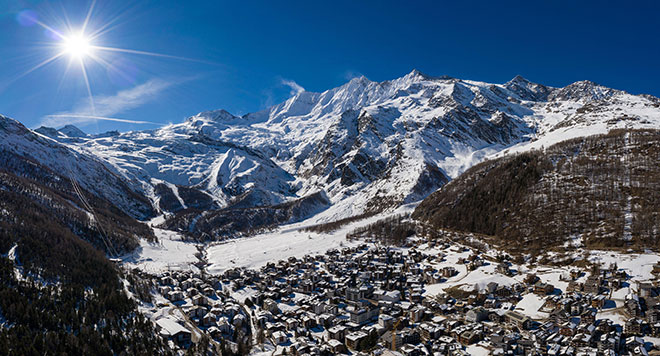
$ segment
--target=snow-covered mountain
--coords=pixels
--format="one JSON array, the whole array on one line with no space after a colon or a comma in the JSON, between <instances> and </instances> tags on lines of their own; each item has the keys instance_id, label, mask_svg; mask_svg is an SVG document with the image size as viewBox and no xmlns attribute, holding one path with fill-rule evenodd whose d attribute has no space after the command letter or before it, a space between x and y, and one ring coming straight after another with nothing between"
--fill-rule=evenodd
<instances>
[{"instance_id":1,"label":"snow-covered mountain","mask_svg":"<svg viewBox=\"0 0 660 356\"><path fill-rule=\"evenodd\" d=\"M610 129L623 127L660 128L660 99L651 96L633 95L585 81L577 82L562 88L554 88L531 82L519 76L504 84L495 84L444 77L430 77L415 70L403 77L385 82L373 82L364 77L356 78L342 86L321 93L301 92L282 103L262 111L238 117L223 110L202 112L180 123L149 131L130 132L113 135L90 136L70 127L65 130L40 129L41 133L84 155L97 157L151 199L157 209L171 212L187 209L207 210L277 205L322 192L330 200L330 207L315 216L317 221L331 221L369 211L376 211L421 199L484 158L506 151L523 150L564 140L568 138L606 132Z\"/></svg>"},{"instance_id":2,"label":"snow-covered mountain","mask_svg":"<svg viewBox=\"0 0 660 356\"><path fill-rule=\"evenodd\" d=\"M45 167L61 176L76 182L81 188L111 202L125 213L135 218L144 219L154 215L154 210L149 200L141 194L140 187L133 184L115 170L113 166L95 155L76 150L74 147L54 140L62 137L56 136L52 139L27 128L17 121L0 115L0 153L13 160L6 159L0 163L0 170L23 176L20 166L12 164L12 160L36 164Z\"/></svg>"}]
</instances>

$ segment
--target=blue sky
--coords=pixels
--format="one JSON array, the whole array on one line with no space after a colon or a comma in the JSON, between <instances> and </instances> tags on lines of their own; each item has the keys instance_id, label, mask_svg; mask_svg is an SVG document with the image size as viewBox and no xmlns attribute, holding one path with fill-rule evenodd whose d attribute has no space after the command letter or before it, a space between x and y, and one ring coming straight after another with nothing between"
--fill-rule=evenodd
<instances>
[{"instance_id":1,"label":"blue sky","mask_svg":"<svg viewBox=\"0 0 660 356\"><path fill-rule=\"evenodd\" d=\"M258 110L285 100L298 88L319 92L340 85L356 75L379 81L396 78L416 68L426 73L502 83L519 74L531 80L556 87L585 79L633 93L649 93L660 97L660 20L660 5L653 1L626 2L588 1L325 1L97 1L90 18L87 33L111 23L109 30L94 40L93 45L158 53L187 59L103 51L94 52L104 63L85 58L95 115L132 121L136 123L61 117L73 114L92 115L84 76L76 61L67 72L68 55L26 74L31 68L60 51L59 40L33 20L66 34L67 28L80 29L92 2L86 1L0 0L0 112L35 128L44 123L58 127L72 122L88 132L149 129L163 123L178 122L200 111L223 108L237 115Z\"/></svg>"}]
</instances>

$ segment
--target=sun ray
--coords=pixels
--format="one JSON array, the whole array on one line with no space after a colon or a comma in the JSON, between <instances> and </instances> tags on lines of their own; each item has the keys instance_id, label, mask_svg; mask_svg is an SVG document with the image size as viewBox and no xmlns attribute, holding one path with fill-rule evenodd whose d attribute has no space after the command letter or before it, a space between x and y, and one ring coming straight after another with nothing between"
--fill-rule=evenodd
<instances>
[{"instance_id":1,"label":"sun ray","mask_svg":"<svg viewBox=\"0 0 660 356\"><path fill-rule=\"evenodd\" d=\"M97 89L102 87L95 82L104 67L111 79L115 78L133 81L135 74L130 73L134 66L128 64L125 69L121 60L130 55L145 56L208 64L216 66L221 64L198 59L147 51L109 46L105 46L102 37L124 23L125 8L121 11L116 12L105 21L97 21L96 16L100 8L95 0L90 0L91 2L80 22L72 22L64 6L61 2L62 16L54 21L43 21L35 18L34 23L43 30L45 35L49 42L37 42L37 48L57 52L40 62L42 56L32 62L39 62L9 82L15 81L63 57L68 57L66 67L62 72L55 93L59 93L64 87L66 78L75 72L79 77L76 84L80 90L84 84L84 90L88 96L90 116L87 118L94 118L129 123L134 121L115 118L104 118L98 115L109 114L105 112L97 112L93 88ZM76 70L71 69L80 66L80 73ZM148 122L136 122L148 124ZM3 81L2 85L7 86Z\"/></svg>"},{"instance_id":2,"label":"sun ray","mask_svg":"<svg viewBox=\"0 0 660 356\"><path fill-rule=\"evenodd\" d=\"M90 38L95 39L109 32L118 26L120 24L115 24L121 17L121 15L118 15L113 18L112 19L107 21L97 29L90 33Z\"/></svg>"},{"instance_id":3,"label":"sun ray","mask_svg":"<svg viewBox=\"0 0 660 356\"><path fill-rule=\"evenodd\" d=\"M40 68L50 63L63 56L65 54L63 53L59 53L41 62L29 69L25 72L12 79L12 83L13 82L23 77Z\"/></svg>"},{"instance_id":4,"label":"sun ray","mask_svg":"<svg viewBox=\"0 0 660 356\"><path fill-rule=\"evenodd\" d=\"M99 56L92 54L89 56L94 60L99 63L107 69L109 69L108 68L117 73L123 78L128 81L132 80L131 79L124 71L119 68L111 63L107 62L106 60Z\"/></svg>"},{"instance_id":5,"label":"sun ray","mask_svg":"<svg viewBox=\"0 0 660 356\"><path fill-rule=\"evenodd\" d=\"M61 39L64 39L64 37L60 32L44 23L38 20L37 19L35 23L42 27L43 28L51 32Z\"/></svg>"},{"instance_id":6,"label":"sun ray","mask_svg":"<svg viewBox=\"0 0 660 356\"><path fill-rule=\"evenodd\" d=\"M91 43L89 38L82 32L70 34L64 38L61 43L62 51L73 57L79 58L83 58L92 55L93 47Z\"/></svg>"},{"instance_id":7,"label":"sun ray","mask_svg":"<svg viewBox=\"0 0 660 356\"><path fill-rule=\"evenodd\" d=\"M92 0L86 16L82 26L81 32L84 33L91 18L92 13L96 3L96 0Z\"/></svg>"},{"instance_id":8,"label":"sun ray","mask_svg":"<svg viewBox=\"0 0 660 356\"><path fill-rule=\"evenodd\" d=\"M92 48L96 50L116 52L134 54L166 58L188 61L214 65L218 65L217 63L185 57L170 55L152 52L136 50L120 48L103 46L92 46Z\"/></svg>"},{"instance_id":9,"label":"sun ray","mask_svg":"<svg viewBox=\"0 0 660 356\"><path fill-rule=\"evenodd\" d=\"M90 106L91 109L93 114L96 114L96 110L92 93L91 87L88 76L87 72L83 59L80 59L80 63L83 74L84 79L87 90L89 96Z\"/></svg>"},{"instance_id":10,"label":"sun ray","mask_svg":"<svg viewBox=\"0 0 660 356\"><path fill-rule=\"evenodd\" d=\"M68 74L70 70L71 66L71 61L68 61L68 62L65 69L60 76L59 82L57 88L56 87L56 92L59 93L61 92L64 82L64 80Z\"/></svg>"}]
</instances>

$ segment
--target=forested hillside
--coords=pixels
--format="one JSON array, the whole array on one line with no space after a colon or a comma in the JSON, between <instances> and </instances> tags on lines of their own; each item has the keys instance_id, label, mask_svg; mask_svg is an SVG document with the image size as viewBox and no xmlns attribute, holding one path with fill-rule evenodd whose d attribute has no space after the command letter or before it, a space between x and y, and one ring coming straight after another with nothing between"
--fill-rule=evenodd
<instances>
[{"instance_id":1,"label":"forested hillside","mask_svg":"<svg viewBox=\"0 0 660 356\"><path fill-rule=\"evenodd\" d=\"M138 238L155 239L151 229L120 211L116 206L82 189L74 182L24 157L4 151L0 153L0 238L0 355L90 355L153 354L166 353L167 349L149 321L143 318L137 311L135 302L125 294L116 266L105 257L131 251L138 246Z\"/></svg>"},{"instance_id":2,"label":"forested hillside","mask_svg":"<svg viewBox=\"0 0 660 356\"><path fill-rule=\"evenodd\" d=\"M423 201L414 212L413 218L429 222L437 227L491 235L505 248L510 250L531 252L554 247L584 245L590 248L643 247L659 248L660 222L660 130L613 130L607 134L569 140L542 150L537 150L484 162L472 168Z\"/></svg>"}]
</instances>

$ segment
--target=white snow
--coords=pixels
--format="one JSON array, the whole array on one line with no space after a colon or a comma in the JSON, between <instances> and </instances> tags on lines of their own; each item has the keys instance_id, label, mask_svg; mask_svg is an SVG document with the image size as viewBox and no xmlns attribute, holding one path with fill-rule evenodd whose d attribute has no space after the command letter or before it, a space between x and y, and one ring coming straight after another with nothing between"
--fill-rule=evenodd
<instances>
[{"instance_id":1,"label":"white snow","mask_svg":"<svg viewBox=\"0 0 660 356\"><path fill-rule=\"evenodd\" d=\"M530 293L524 295L520 301L515 305L515 310L533 319L544 319L548 317L548 313L542 312L538 310L544 305L545 299L540 297L534 293Z\"/></svg>"},{"instance_id":2,"label":"white snow","mask_svg":"<svg viewBox=\"0 0 660 356\"><path fill-rule=\"evenodd\" d=\"M287 201L324 189L334 205L316 218L318 222L326 222L358 214L364 211L372 198L386 196L409 202L421 199L431 191L415 192L416 183L428 165L453 178L480 161L508 153L544 147L574 137L604 133L614 128L657 128L660 124L660 111L650 99L599 86L589 82L578 82L561 89L547 87L552 92L549 101L529 101L508 84L496 84L449 78L433 78L414 71L400 78L378 83L363 77L354 79L342 86L319 93L300 92L284 102L259 112L237 117L223 110L202 112L178 124L169 125L158 130L123 133L117 136L56 137L71 148L104 159L114 171L135 182L135 187L150 195L156 180L187 186L193 185L206 191L222 206L246 190L256 189L259 202L265 205ZM364 175L353 160L361 155L380 160L386 167L386 178ZM478 135L484 131L471 126L504 123L510 125L513 138L497 140L497 132L488 137ZM349 167L357 177L355 184L342 184L337 167ZM514 83L533 90L542 86L515 78ZM54 167L58 166L52 157L43 157ZM461 116L465 110L474 113L474 117Z\"/></svg>"},{"instance_id":3,"label":"white snow","mask_svg":"<svg viewBox=\"0 0 660 356\"><path fill-rule=\"evenodd\" d=\"M138 268L148 272L154 273L161 272L165 270L186 270L197 269L193 264L199 260L194 256L198 251L197 244L183 240L181 235L172 231L154 228L154 233L158 239L158 243L150 243L143 239L140 240L140 246L132 253L122 258L123 262L128 266L132 268Z\"/></svg>"},{"instance_id":4,"label":"white snow","mask_svg":"<svg viewBox=\"0 0 660 356\"><path fill-rule=\"evenodd\" d=\"M616 263L618 268L626 271L631 277L632 281L647 281L653 278L651 272L653 269L653 265L660 261L660 255L651 252L647 253L639 254L634 253L630 254L609 251L591 250L588 258L590 262L599 263L606 268L610 265Z\"/></svg>"},{"instance_id":5,"label":"white snow","mask_svg":"<svg viewBox=\"0 0 660 356\"><path fill-rule=\"evenodd\" d=\"M471 355L478 356L486 356L491 354L489 350L484 347L480 346L476 344L473 344L466 347L466 351Z\"/></svg>"},{"instance_id":6,"label":"white snow","mask_svg":"<svg viewBox=\"0 0 660 356\"><path fill-rule=\"evenodd\" d=\"M300 229L314 224L314 220L283 226L274 231L250 237L230 240L226 242L211 244L206 251L209 264L207 271L212 274L218 274L230 268L239 267L258 268L268 263L294 256L299 257L309 254L321 254L331 249L360 244L362 241L348 242L345 237L347 233L358 227L367 225L390 215L386 214L379 214L366 219L348 224L331 233L320 234L311 232L305 232ZM397 210L391 214L395 214L412 211L415 205L407 205Z\"/></svg>"}]
</instances>

